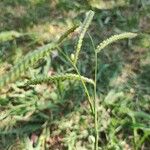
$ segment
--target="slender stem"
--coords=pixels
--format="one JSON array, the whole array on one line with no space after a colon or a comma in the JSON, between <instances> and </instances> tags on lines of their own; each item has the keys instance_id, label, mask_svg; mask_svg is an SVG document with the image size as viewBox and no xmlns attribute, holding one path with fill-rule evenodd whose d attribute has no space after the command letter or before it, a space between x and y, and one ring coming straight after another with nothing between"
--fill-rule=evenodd
<instances>
[{"instance_id":1,"label":"slender stem","mask_svg":"<svg viewBox=\"0 0 150 150\"><path fill-rule=\"evenodd\" d=\"M88 91L87 87L83 79L82 78L80 73L77 67L71 59L59 48L61 47L57 47L57 48L59 51L60 52L61 52L72 65L77 73L79 75L83 86L88 99L88 100L92 114L93 116L94 114L94 109L93 104L91 100L91 98Z\"/></svg>"},{"instance_id":2,"label":"slender stem","mask_svg":"<svg viewBox=\"0 0 150 150\"><path fill-rule=\"evenodd\" d=\"M94 149L97 150L98 150L98 135L99 137L98 132L98 119L97 104L97 52L95 52L95 78L94 93L94 106L95 110L94 113L94 117L95 131L95 145Z\"/></svg>"},{"instance_id":3,"label":"slender stem","mask_svg":"<svg viewBox=\"0 0 150 150\"><path fill-rule=\"evenodd\" d=\"M88 99L88 100L90 107L90 108L91 109L93 116L95 111L91 100L91 98L88 91L87 87L85 83L81 77L81 75L77 67L75 66L77 65L73 65L78 75L79 75L83 86ZM73 63L72 62L72 64L73 64ZM95 86L95 85L94 84L94 86Z\"/></svg>"},{"instance_id":4,"label":"slender stem","mask_svg":"<svg viewBox=\"0 0 150 150\"><path fill-rule=\"evenodd\" d=\"M98 113L97 108L98 104L97 99L97 72L98 68L97 61L97 54L94 44L94 42L90 34L88 33L89 36L92 44L93 49L95 53L95 76L94 83L95 81L94 90L94 119L95 133L95 140L94 149L97 150L98 150L98 141L99 137L98 126Z\"/></svg>"},{"instance_id":5,"label":"slender stem","mask_svg":"<svg viewBox=\"0 0 150 150\"><path fill-rule=\"evenodd\" d=\"M59 101L62 101L63 99L63 93L62 86L60 80L58 80L57 83L57 88L59 95L58 93L59 97Z\"/></svg>"}]
</instances>

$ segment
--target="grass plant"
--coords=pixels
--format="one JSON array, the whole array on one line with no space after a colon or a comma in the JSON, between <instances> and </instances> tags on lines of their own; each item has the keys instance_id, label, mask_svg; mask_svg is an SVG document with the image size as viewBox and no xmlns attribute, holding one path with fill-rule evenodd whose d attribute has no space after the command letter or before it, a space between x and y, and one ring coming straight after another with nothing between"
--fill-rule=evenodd
<instances>
[{"instance_id":1,"label":"grass plant","mask_svg":"<svg viewBox=\"0 0 150 150\"><path fill-rule=\"evenodd\" d=\"M0 44L2 60L8 56L3 54L11 53L7 50L14 50L13 59L15 63L6 58L5 65L0 61L0 94L0 149L24 149L31 150L41 149L45 150L52 149L70 149L68 150L81 149L90 150L133 149L137 150L149 147L150 134L149 95L149 64L149 58L148 43L149 33L146 33L146 39L135 26L136 22L131 15L126 22L121 11L101 10L100 11L94 10L87 11L84 19L80 26L77 22L56 40L51 39L43 41L39 41L40 38L34 39L27 39L26 35L30 35L29 28L21 32L12 29L9 31L4 31L0 33ZM41 5L45 16L48 13L44 11L46 1L32 2L33 8L30 8L31 16L29 17L26 11L29 7L27 3L22 6L21 1L16 1L13 7L20 6L26 20L25 26L27 26L29 20L33 20L37 22L36 18L33 14L32 9L39 10ZM79 11L79 2L74 2L66 8L66 1L54 1L52 7L48 8L53 10L53 7L58 7L58 11L73 11L72 4ZM58 28L56 34L60 35L60 29L54 22L48 21L54 27L49 29L45 32L53 32ZM13 2L0 2L0 4L10 5L9 12ZM128 23L137 30L129 29L124 23ZM142 3L141 8L146 12L148 8ZM38 13L39 23L42 19L42 14ZM61 16L56 22L60 21L61 27L62 28ZM65 23L71 25L68 19ZM110 31L110 23L111 25L111 33L105 34ZM22 52L27 53L24 58ZM64 13L64 15L70 15L70 13ZM3 70L7 65L8 69ZM23 58L15 59L19 56ZM8 66L11 62L13 66ZM142 42L142 48L139 46ZM82 17L78 16L73 19ZM58 15L55 13L53 17ZM140 22L140 26L144 25ZM121 23L118 23L118 18ZM117 22L117 25L112 23ZM119 29L118 25L122 26ZM80 22L79 19L75 21ZM107 36L112 34L114 36ZM127 30L124 30L125 26Z\"/></svg>"}]
</instances>

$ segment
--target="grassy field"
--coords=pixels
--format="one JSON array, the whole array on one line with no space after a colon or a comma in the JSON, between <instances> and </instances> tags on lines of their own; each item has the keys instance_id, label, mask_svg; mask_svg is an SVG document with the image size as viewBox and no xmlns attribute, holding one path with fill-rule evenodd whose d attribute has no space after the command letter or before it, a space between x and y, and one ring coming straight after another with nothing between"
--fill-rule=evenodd
<instances>
[{"instance_id":1,"label":"grassy field","mask_svg":"<svg viewBox=\"0 0 150 150\"><path fill-rule=\"evenodd\" d=\"M0 3L0 150L101 150L150 150L150 2L147 0L110 0L106 1L102 0L77 0L73 1L69 0L1 0Z\"/></svg>"}]
</instances>

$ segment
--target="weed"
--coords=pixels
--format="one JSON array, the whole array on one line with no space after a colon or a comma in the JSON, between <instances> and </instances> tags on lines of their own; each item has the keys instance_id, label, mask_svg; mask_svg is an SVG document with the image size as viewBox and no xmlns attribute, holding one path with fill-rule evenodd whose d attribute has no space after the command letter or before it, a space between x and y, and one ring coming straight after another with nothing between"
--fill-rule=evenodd
<instances>
[{"instance_id":1,"label":"weed","mask_svg":"<svg viewBox=\"0 0 150 150\"><path fill-rule=\"evenodd\" d=\"M16 31L10 27L12 31L1 32L0 39L3 54L6 49L9 54L9 49L12 45L15 56L13 59L15 65L7 69L1 69L3 74L0 78L0 87L2 91L0 97L0 122L1 120L0 129L0 148L5 149L76 149L133 149L137 150L144 146L147 147L150 134L149 129L150 124L149 119L149 70L149 59L147 38L148 40L150 34L146 34L146 39L136 33L131 33L139 30L132 30L137 27L138 18L133 20L132 17L126 19L121 8L115 11L107 10L98 12L96 9L96 14L92 11L87 12L84 20L79 29L79 36L75 31L78 25L71 28L56 41L50 39L40 41L36 39L26 39L25 35L30 35L29 31L22 33ZM24 14L26 28L29 21L37 22L38 18L42 28L42 17L46 18L47 10L43 12L43 8L49 8L49 5L44 5L49 1L41 1L37 2L32 2L38 14L36 19L36 12L30 17ZM64 7L66 1L54 1L52 7L59 7L61 10L72 9L74 4L78 10L75 14L70 14L75 17L80 6L78 1ZM29 52L24 58L17 58L23 54L18 54L22 49L25 53L38 46L36 45L43 45L33 52ZM8 2L10 7L13 3L15 8L20 3L23 5L22 1L13 2ZM129 39L119 44L113 45L113 43L124 39ZM70 10L62 15L67 15L76 10ZM24 7L28 7L31 1L25 2ZM131 39L137 36L136 45ZM116 34L109 37L115 31L122 34ZM140 44L142 52L137 53ZM131 28L131 32L123 32L124 29L130 30ZM146 7L142 1L141 7ZM99 43L101 38L106 39ZM100 8L95 6L90 3L92 7ZM104 38L107 32L108 38ZM135 60L140 60L143 56L142 62ZM31 41L27 47L24 46ZM68 38L70 34L73 38ZM9 138L10 142L5 140ZM40 8L41 5L46 7ZM91 30L88 31L89 25ZM4 88L9 85L8 89ZM95 20L92 22L93 16Z\"/></svg>"}]
</instances>

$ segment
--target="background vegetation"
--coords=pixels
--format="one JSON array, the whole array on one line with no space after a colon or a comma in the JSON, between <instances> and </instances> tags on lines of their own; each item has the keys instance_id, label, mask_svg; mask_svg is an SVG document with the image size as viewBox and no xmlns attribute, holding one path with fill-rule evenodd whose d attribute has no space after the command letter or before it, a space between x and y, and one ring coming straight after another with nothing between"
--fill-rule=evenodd
<instances>
[{"instance_id":1,"label":"background vegetation","mask_svg":"<svg viewBox=\"0 0 150 150\"><path fill-rule=\"evenodd\" d=\"M79 55L77 67L81 75L89 78L94 79L95 65L95 56L93 46L95 46L112 35L127 32L134 32L138 33L138 37L134 39L126 39L115 43L105 48L102 52L98 54L97 66L98 70L97 75L97 98L98 102L97 106L98 116L99 142L98 140L99 149L106 150L149 150L150 148L150 50L150 2L147 0L110 0L106 1L100 0L77 0L73 1L69 0L0 0L0 80L2 75L6 74L28 53L36 49L51 42L57 41L64 32L75 24L81 25L85 17L86 12L92 9L96 13L84 38L81 51ZM81 83L75 80L66 80L49 84L42 83L38 85L24 86L27 80L35 77L40 74L51 76L56 74L75 73L74 69L66 59L64 54L69 56L74 53L77 42L80 32L77 30L62 44L61 49L64 53L60 52L57 48L48 56L29 69L22 77L4 87L1 87L0 102L0 150L25 150L43 150L47 149L56 150L56 149L63 150L67 149L72 150L87 150L94 149L94 136L95 132L93 120L85 91ZM87 83L87 87L90 95L94 99L93 87ZM7 33L3 31L12 31Z\"/></svg>"}]
</instances>

